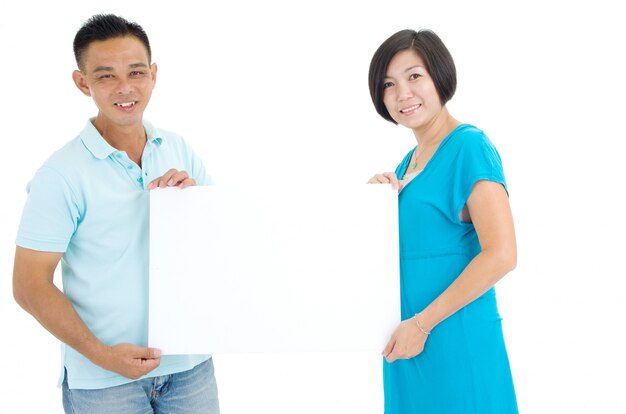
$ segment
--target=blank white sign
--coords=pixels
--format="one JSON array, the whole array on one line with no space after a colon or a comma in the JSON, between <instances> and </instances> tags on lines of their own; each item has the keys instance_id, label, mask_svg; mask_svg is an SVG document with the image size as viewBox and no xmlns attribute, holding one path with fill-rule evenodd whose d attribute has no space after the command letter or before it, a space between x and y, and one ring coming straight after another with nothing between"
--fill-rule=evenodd
<instances>
[{"instance_id":1,"label":"blank white sign","mask_svg":"<svg viewBox=\"0 0 626 414\"><path fill-rule=\"evenodd\" d=\"M315 185L284 188L265 186L201 186L182 189L173 188L152 190L150 194L150 288L149 343L168 354L267 352L381 351L400 320L397 194L386 185L333 186Z\"/></svg>"}]
</instances>

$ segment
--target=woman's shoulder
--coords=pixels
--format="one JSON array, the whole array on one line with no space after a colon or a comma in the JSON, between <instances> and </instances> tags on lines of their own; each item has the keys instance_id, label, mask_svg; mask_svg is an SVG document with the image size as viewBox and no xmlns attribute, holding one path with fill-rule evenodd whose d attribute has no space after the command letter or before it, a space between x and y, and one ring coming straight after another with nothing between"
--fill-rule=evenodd
<instances>
[{"instance_id":1,"label":"woman's shoulder","mask_svg":"<svg viewBox=\"0 0 626 414\"><path fill-rule=\"evenodd\" d=\"M467 123L463 123L456 127L452 134L457 135L463 139L457 140L466 143L488 141L487 136L484 131L475 126Z\"/></svg>"},{"instance_id":2,"label":"woman's shoulder","mask_svg":"<svg viewBox=\"0 0 626 414\"><path fill-rule=\"evenodd\" d=\"M459 149L469 150L474 149L488 149L491 151L496 151L496 147L483 130L480 129L474 125L463 123L456 128L453 132L457 138L453 140L458 148Z\"/></svg>"}]
</instances>

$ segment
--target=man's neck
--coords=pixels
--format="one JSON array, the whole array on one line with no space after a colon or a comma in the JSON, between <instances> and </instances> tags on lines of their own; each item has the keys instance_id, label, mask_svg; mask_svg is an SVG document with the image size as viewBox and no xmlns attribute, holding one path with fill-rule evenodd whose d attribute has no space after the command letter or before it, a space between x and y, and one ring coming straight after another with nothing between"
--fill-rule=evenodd
<instances>
[{"instance_id":1,"label":"man's neck","mask_svg":"<svg viewBox=\"0 0 626 414\"><path fill-rule=\"evenodd\" d=\"M142 124L129 125L127 126L109 125L99 122L97 118L94 122L94 126L105 140L113 147L120 151L126 152L130 159L141 166L141 157L146 143L147 137L145 130Z\"/></svg>"}]
</instances>

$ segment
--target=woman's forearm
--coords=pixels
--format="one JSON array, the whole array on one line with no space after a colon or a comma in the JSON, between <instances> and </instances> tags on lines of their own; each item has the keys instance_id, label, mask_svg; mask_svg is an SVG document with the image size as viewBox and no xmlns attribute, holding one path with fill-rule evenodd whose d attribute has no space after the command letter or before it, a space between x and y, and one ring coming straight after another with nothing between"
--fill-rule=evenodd
<instances>
[{"instance_id":1,"label":"woman's forearm","mask_svg":"<svg viewBox=\"0 0 626 414\"><path fill-rule=\"evenodd\" d=\"M515 268L516 262L515 251L507 252L503 249L492 251L483 251L476 256L452 284L439 296L418 314L419 323L429 330L462 308L478 298L509 272Z\"/></svg>"}]
</instances>

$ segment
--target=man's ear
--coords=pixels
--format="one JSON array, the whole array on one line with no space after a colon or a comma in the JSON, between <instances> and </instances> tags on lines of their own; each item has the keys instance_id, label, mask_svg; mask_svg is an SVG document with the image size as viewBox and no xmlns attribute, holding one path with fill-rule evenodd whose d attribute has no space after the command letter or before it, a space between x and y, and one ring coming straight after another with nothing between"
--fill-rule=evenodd
<instances>
[{"instance_id":1,"label":"man's ear","mask_svg":"<svg viewBox=\"0 0 626 414\"><path fill-rule=\"evenodd\" d=\"M72 74L72 78L77 87L81 92L87 96L91 96L89 88L86 81L85 76L81 71L77 70L75 70Z\"/></svg>"},{"instance_id":2,"label":"man's ear","mask_svg":"<svg viewBox=\"0 0 626 414\"><path fill-rule=\"evenodd\" d=\"M157 74L157 65L156 63L153 63L150 65L151 77L152 75L153 89L156 84Z\"/></svg>"}]
</instances>

